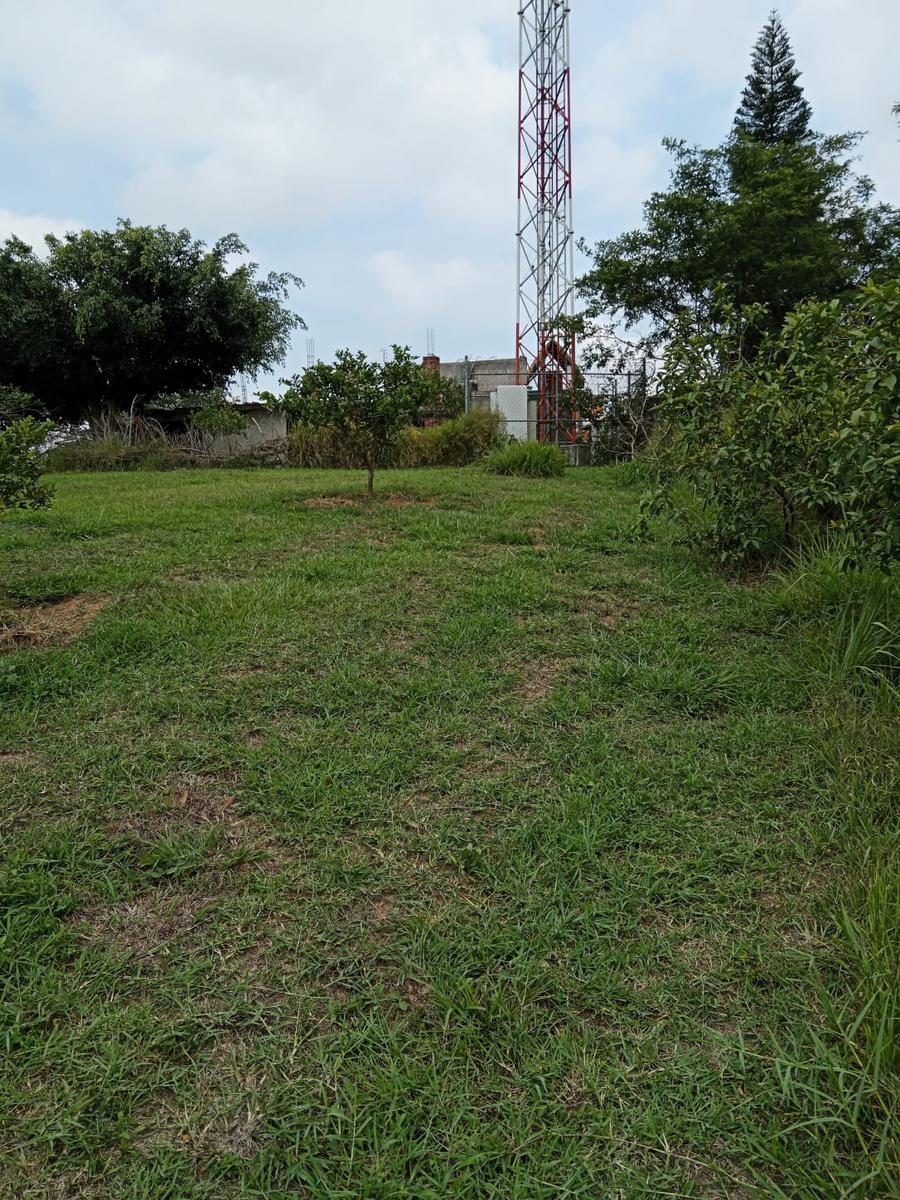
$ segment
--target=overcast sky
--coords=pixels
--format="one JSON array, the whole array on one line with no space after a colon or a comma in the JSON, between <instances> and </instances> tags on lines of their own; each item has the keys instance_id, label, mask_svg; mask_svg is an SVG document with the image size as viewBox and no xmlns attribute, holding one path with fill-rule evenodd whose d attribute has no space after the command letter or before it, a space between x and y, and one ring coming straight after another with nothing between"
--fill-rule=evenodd
<instances>
[{"instance_id":1,"label":"overcast sky","mask_svg":"<svg viewBox=\"0 0 900 1200\"><path fill-rule=\"evenodd\" d=\"M0 238L13 231L36 245L44 232L113 225L117 217L187 228L207 240L235 230L264 267L296 271L308 284L295 300L323 358L344 344L376 354L395 340L424 351L425 329L434 326L441 357L510 355L514 331L517 0L98 0L0 0ZM665 134L712 145L727 132L770 0L572 0L577 231L588 239L613 235L638 223L642 200L666 179ZM900 204L900 135L890 109L900 98L900 4L895 0L785 0L781 6L820 130L866 129L861 167L875 179L881 198ZM306 364L306 334L299 333L288 369Z\"/></svg>"}]
</instances>

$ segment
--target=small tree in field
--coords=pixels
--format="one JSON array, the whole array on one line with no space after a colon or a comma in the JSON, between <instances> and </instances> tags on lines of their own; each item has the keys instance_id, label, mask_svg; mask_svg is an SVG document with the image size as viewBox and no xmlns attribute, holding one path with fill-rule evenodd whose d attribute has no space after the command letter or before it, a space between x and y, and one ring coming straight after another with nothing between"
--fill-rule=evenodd
<instances>
[{"instance_id":1,"label":"small tree in field","mask_svg":"<svg viewBox=\"0 0 900 1200\"><path fill-rule=\"evenodd\" d=\"M49 489L41 481L44 464L42 446L53 427L50 422L39 422L29 415L5 425L0 425L0 512L12 509L38 509L48 507L51 497Z\"/></svg>"},{"instance_id":2,"label":"small tree in field","mask_svg":"<svg viewBox=\"0 0 900 1200\"><path fill-rule=\"evenodd\" d=\"M421 409L433 396L433 387L407 348L394 346L392 359L384 363L370 361L363 352L339 351L333 364L318 364L291 380L283 381L289 385L279 404L295 421L312 428L331 429L365 462L368 474L368 493L373 494L375 470L385 451L395 444L402 430L413 423Z\"/></svg>"}]
</instances>

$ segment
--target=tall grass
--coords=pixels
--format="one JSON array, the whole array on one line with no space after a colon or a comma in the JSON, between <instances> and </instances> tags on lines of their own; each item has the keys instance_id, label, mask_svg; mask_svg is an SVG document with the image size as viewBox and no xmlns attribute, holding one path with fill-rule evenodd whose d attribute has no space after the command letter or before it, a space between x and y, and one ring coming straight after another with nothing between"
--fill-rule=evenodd
<instances>
[{"instance_id":1,"label":"tall grass","mask_svg":"<svg viewBox=\"0 0 900 1200\"><path fill-rule=\"evenodd\" d=\"M487 470L495 474L521 476L535 478L546 478L561 477L570 463L568 458L557 446L538 443L524 443L514 442L504 447L496 449L485 458L484 465Z\"/></svg>"},{"instance_id":2,"label":"tall grass","mask_svg":"<svg viewBox=\"0 0 900 1200\"><path fill-rule=\"evenodd\" d=\"M900 590L897 572L878 569L846 569L850 549L843 539L817 535L788 558L788 569L777 576L771 599L787 620L807 622L808 628L809 665L812 675L829 678L836 687L895 689L900 661Z\"/></svg>"},{"instance_id":3,"label":"tall grass","mask_svg":"<svg viewBox=\"0 0 900 1200\"><path fill-rule=\"evenodd\" d=\"M796 554L771 590L770 599L785 620L799 629L804 650L802 662L814 704L829 707L835 736L828 752L832 766L831 791L844 811L833 836L840 839L846 874L828 890L831 959L813 970L809 988L821 1021L789 1040L776 1040L772 1055L772 1101L789 1119L763 1151L771 1163L784 1165L792 1141L817 1145L818 1170L802 1179L793 1174L783 1190L770 1184L778 1196L879 1198L900 1197L900 821L893 791L892 757L898 717L898 593L896 572L844 570L845 548L840 542L818 537ZM859 746L870 744L871 760L861 758Z\"/></svg>"}]
</instances>

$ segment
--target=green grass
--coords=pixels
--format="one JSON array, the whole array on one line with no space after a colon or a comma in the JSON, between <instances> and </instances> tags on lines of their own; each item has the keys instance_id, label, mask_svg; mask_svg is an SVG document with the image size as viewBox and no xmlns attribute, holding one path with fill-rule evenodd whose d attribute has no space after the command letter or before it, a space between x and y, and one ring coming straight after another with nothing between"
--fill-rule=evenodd
<instances>
[{"instance_id":1,"label":"green grass","mask_svg":"<svg viewBox=\"0 0 900 1200\"><path fill-rule=\"evenodd\" d=\"M797 605L780 584L725 580L670 544L634 539L638 491L614 471L581 470L544 482L438 470L380 475L381 496L367 504L359 474L216 472L58 477L53 510L0 519L0 618L20 639L0 660L0 799L3 805L0 1045L0 1197L94 1200L393 1200L687 1197L896 1197L897 838L890 788L897 694L876 672L878 619L842 632L807 584ZM93 620L47 616L48 604L76 595L94 599Z\"/></svg>"},{"instance_id":2,"label":"green grass","mask_svg":"<svg viewBox=\"0 0 900 1200\"><path fill-rule=\"evenodd\" d=\"M493 450L484 459L484 468L497 475L539 478L559 478L563 476L569 464L567 457L558 446L535 443L512 442L507 445Z\"/></svg>"}]
</instances>

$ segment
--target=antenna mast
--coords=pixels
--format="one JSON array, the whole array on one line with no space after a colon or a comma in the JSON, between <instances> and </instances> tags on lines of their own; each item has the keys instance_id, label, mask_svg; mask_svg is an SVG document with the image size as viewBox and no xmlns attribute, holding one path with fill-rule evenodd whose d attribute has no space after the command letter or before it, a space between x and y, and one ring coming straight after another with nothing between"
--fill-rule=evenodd
<instances>
[{"instance_id":1,"label":"antenna mast","mask_svg":"<svg viewBox=\"0 0 900 1200\"><path fill-rule=\"evenodd\" d=\"M541 441L576 441L578 434L573 402L576 364L575 335L569 323L575 316L575 284L572 167L572 134L570 46L570 7L567 0L529 0L520 7L519 164L517 363L517 383L527 383L538 399L538 435Z\"/></svg>"}]
</instances>

